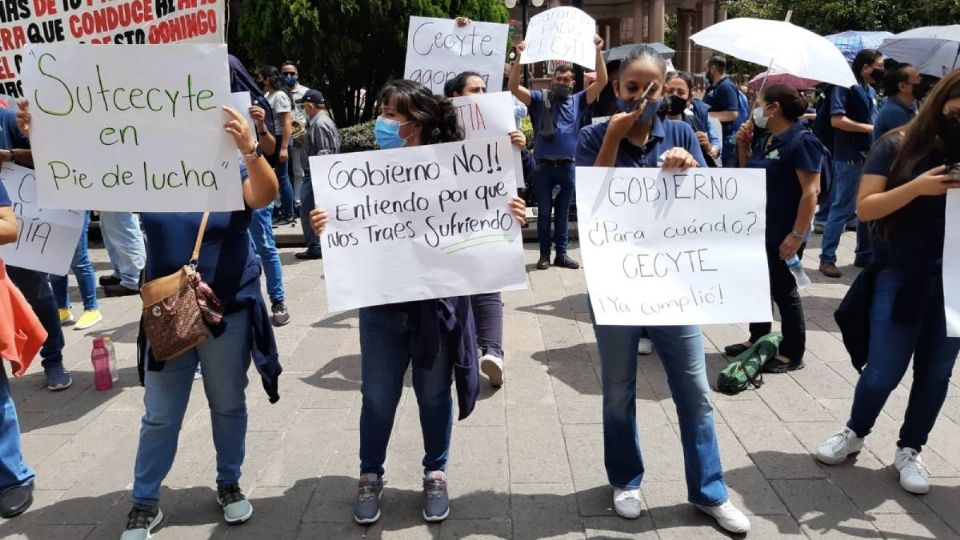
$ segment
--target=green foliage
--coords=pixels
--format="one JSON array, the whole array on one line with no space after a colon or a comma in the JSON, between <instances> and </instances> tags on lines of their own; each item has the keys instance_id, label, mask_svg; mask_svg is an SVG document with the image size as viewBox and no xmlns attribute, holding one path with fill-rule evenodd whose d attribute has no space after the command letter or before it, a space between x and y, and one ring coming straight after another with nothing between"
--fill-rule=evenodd
<instances>
[{"instance_id":1,"label":"green foliage","mask_svg":"<svg viewBox=\"0 0 960 540\"><path fill-rule=\"evenodd\" d=\"M526 143L527 149L532 151L533 147L534 133L531 117L527 115L522 118L521 123L521 130L524 134L526 138Z\"/></svg>"},{"instance_id":2,"label":"green foliage","mask_svg":"<svg viewBox=\"0 0 960 540\"><path fill-rule=\"evenodd\" d=\"M449 18L462 15L478 21L507 22L508 12L500 0L246 0L238 24L238 38L231 40L230 48L252 62L250 67L272 64L277 66L285 60L297 61L303 84L322 90L338 126L350 126L372 117L375 97L388 80L402 75L405 58L407 28L412 15Z\"/></svg>"},{"instance_id":3,"label":"green foliage","mask_svg":"<svg viewBox=\"0 0 960 540\"><path fill-rule=\"evenodd\" d=\"M341 153L345 153L365 151L378 149L375 140L374 132L375 124L375 120L371 120L350 127L338 129L341 141Z\"/></svg>"}]
</instances>

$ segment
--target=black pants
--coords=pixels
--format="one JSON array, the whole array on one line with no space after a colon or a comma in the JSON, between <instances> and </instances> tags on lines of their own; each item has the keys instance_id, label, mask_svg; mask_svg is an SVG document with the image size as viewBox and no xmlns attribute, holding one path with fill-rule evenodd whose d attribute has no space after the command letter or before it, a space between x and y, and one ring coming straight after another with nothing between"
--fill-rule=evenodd
<instances>
[{"instance_id":1,"label":"black pants","mask_svg":"<svg viewBox=\"0 0 960 540\"><path fill-rule=\"evenodd\" d=\"M777 305L780 314L783 339L779 348L779 353L793 362L800 362L803 358L805 351L805 320L800 296L796 281L786 264L779 256L779 245L766 245L768 269L772 301ZM772 323L751 323L749 327L750 333L750 341L754 343L765 335L771 333ZM805 242L800 248L797 255L802 258L805 247Z\"/></svg>"}]
</instances>

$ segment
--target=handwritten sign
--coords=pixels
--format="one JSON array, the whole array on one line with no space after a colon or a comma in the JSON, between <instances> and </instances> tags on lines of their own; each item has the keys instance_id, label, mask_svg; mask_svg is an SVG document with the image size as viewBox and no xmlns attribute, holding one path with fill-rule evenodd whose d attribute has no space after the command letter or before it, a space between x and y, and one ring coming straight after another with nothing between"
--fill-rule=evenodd
<instances>
[{"instance_id":1,"label":"handwritten sign","mask_svg":"<svg viewBox=\"0 0 960 540\"><path fill-rule=\"evenodd\" d=\"M942 266L945 314L948 337L960 337L960 284L956 278L960 269L960 191L952 189L947 191L946 199L943 260Z\"/></svg>"},{"instance_id":2,"label":"handwritten sign","mask_svg":"<svg viewBox=\"0 0 960 540\"><path fill-rule=\"evenodd\" d=\"M596 34L596 24L593 18L577 8L569 7L554 7L531 18L525 38L526 50L521 54L520 63L525 64L551 60L564 60L578 64L589 70L594 70L596 61L596 47L593 41Z\"/></svg>"},{"instance_id":3,"label":"handwritten sign","mask_svg":"<svg viewBox=\"0 0 960 540\"><path fill-rule=\"evenodd\" d=\"M466 139L486 138L501 136L517 130L514 115L514 105L512 95L508 92L494 92L481 94L467 95L453 98L452 101L465 134ZM517 167L517 184L520 188L525 186L521 167ZM520 150L513 146L516 163L521 163Z\"/></svg>"},{"instance_id":4,"label":"handwritten sign","mask_svg":"<svg viewBox=\"0 0 960 540\"><path fill-rule=\"evenodd\" d=\"M13 97L25 97L25 93L20 78L22 50L28 43L161 44L176 42L201 43L224 43L226 26L225 11L227 0L113 0L109 2L85 0L19 0L2 2L0 6L0 35L3 45L0 55L0 93Z\"/></svg>"},{"instance_id":5,"label":"handwritten sign","mask_svg":"<svg viewBox=\"0 0 960 540\"><path fill-rule=\"evenodd\" d=\"M437 94L442 95L444 84L462 71L475 71L483 77L489 89L496 91L502 90L507 39L509 29L508 25L484 22L474 22L462 27L458 26L455 20L412 16L409 24L404 78L421 82Z\"/></svg>"},{"instance_id":6,"label":"handwritten sign","mask_svg":"<svg viewBox=\"0 0 960 540\"><path fill-rule=\"evenodd\" d=\"M68 272L84 223L82 212L43 209L38 206L36 194L37 188L33 171L11 163L4 163L0 175L0 179L11 199L19 227L17 242L0 246L0 258L9 265L56 275L64 275Z\"/></svg>"},{"instance_id":7,"label":"handwritten sign","mask_svg":"<svg viewBox=\"0 0 960 540\"><path fill-rule=\"evenodd\" d=\"M576 172L580 238L588 288L597 323L607 325L657 325L714 324L772 320L765 242L765 171L753 169L692 169L682 173L657 169L577 167Z\"/></svg>"},{"instance_id":8,"label":"handwritten sign","mask_svg":"<svg viewBox=\"0 0 960 540\"><path fill-rule=\"evenodd\" d=\"M508 136L391 150L310 157L310 168L318 207L326 209L331 218L322 238L329 310L340 311L361 307L525 288L526 282L520 228L507 207L516 192L514 162Z\"/></svg>"},{"instance_id":9,"label":"handwritten sign","mask_svg":"<svg viewBox=\"0 0 960 540\"><path fill-rule=\"evenodd\" d=\"M231 102L225 45L169 45L150 47L109 47L57 44L29 46L24 57L23 78L31 104L33 153L39 186L39 201L44 208L166 212L227 211L243 209L236 145L222 127L227 117L220 106Z\"/></svg>"}]
</instances>

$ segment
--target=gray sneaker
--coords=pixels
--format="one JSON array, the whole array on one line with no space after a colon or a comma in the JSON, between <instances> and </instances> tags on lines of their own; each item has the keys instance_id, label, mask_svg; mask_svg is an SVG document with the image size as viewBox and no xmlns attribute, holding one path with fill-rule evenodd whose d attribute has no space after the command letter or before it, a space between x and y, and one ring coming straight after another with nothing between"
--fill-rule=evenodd
<instances>
[{"instance_id":1,"label":"gray sneaker","mask_svg":"<svg viewBox=\"0 0 960 540\"><path fill-rule=\"evenodd\" d=\"M253 513L253 507L242 492L238 484L218 485L218 502L222 507L225 521L231 525L240 524L244 523L252 517Z\"/></svg>"},{"instance_id":2,"label":"gray sneaker","mask_svg":"<svg viewBox=\"0 0 960 540\"><path fill-rule=\"evenodd\" d=\"M445 473L442 471L430 471L425 474L423 482L424 490L423 517L427 522L440 522L447 518L449 514L449 499L447 491L447 485Z\"/></svg>"},{"instance_id":3,"label":"gray sneaker","mask_svg":"<svg viewBox=\"0 0 960 540\"><path fill-rule=\"evenodd\" d=\"M135 504L128 514L128 522L125 530L121 535L120 540L149 540L152 536L152 532L159 526L163 519L163 515L158 506L148 507Z\"/></svg>"},{"instance_id":4,"label":"gray sneaker","mask_svg":"<svg viewBox=\"0 0 960 540\"><path fill-rule=\"evenodd\" d=\"M354 517L356 522L360 524L371 524L377 522L381 516L380 501L382 494L384 482L382 478L374 473L362 474L359 480L357 493L353 508Z\"/></svg>"}]
</instances>

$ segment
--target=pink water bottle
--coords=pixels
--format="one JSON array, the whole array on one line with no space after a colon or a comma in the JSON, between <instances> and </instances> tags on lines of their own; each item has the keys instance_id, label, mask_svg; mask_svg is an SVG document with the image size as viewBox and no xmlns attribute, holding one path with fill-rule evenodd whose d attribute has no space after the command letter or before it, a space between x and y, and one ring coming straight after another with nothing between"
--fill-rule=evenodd
<instances>
[{"instance_id":1,"label":"pink water bottle","mask_svg":"<svg viewBox=\"0 0 960 540\"><path fill-rule=\"evenodd\" d=\"M113 385L110 369L110 355L102 337L98 337L94 339L91 360L94 370L94 377L95 389L99 391L111 389Z\"/></svg>"}]
</instances>

